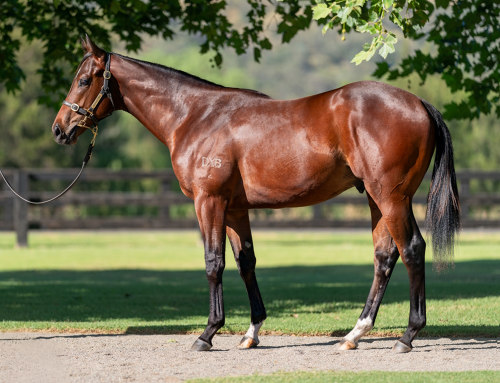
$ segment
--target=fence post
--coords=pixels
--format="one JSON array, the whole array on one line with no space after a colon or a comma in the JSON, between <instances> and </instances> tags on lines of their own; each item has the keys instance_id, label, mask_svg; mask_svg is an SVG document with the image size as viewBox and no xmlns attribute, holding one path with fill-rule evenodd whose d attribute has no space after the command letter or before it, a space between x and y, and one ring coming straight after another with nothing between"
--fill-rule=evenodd
<instances>
[{"instance_id":1,"label":"fence post","mask_svg":"<svg viewBox=\"0 0 500 383\"><path fill-rule=\"evenodd\" d=\"M3 204L3 220L13 223L13 208L14 196L13 194L11 199L6 199L4 203ZM8 187L4 182L3 184L3 190L8 193L10 193L10 189L8 189ZM13 225L12 228L10 229L13 229Z\"/></svg>"},{"instance_id":2,"label":"fence post","mask_svg":"<svg viewBox=\"0 0 500 383\"><path fill-rule=\"evenodd\" d=\"M322 215L322 204L315 204L317 205L313 205L313 220L320 220L323 218Z\"/></svg>"},{"instance_id":3,"label":"fence post","mask_svg":"<svg viewBox=\"0 0 500 383\"><path fill-rule=\"evenodd\" d=\"M160 219L167 221L170 219L170 207L168 206L161 206L159 211L159 215ZM170 191L171 189L169 180L162 179L160 182L160 194L164 195L163 194Z\"/></svg>"},{"instance_id":4,"label":"fence post","mask_svg":"<svg viewBox=\"0 0 500 383\"><path fill-rule=\"evenodd\" d=\"M28 205L23 201L15 197L13 207L13 215L14 227L17 237L17 247L28 247ZM13 181L14 188L21 196L27 196L29 188L28 185L28 174L21 171L15 171Z\"/></svg>"},{"instance_id":5,"label":"fence post","mask_svg":"<svg viewBox=\"0 0 500 383\"><path fill-rule=\"evenodd\" d=\"M470 178L462 178L460 184L460 192L459 197L460 195L461 214L461 218L464 220L468 220L469 216L469 210L470 208L468 198L470 195Z\"/></svg>"}]
</instances>

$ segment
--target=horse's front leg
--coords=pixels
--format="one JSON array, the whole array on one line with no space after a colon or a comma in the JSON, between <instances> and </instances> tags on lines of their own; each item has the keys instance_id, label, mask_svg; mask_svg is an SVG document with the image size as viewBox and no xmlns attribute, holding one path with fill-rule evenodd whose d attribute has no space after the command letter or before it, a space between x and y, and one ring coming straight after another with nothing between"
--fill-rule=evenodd
<instances>
[{"instance_id":1,"label":"horse's front leg","mask_svg":"<svg viewBox=\"0 0 500 383\"><path fill-rule=\"evenodd\" d=\"M194 351L206 351L212 349L212 339L218 330L224 326L225 320L223 297L222 276L225 266L226 217L228 204L226 199L218 196L210 196L202 195L195 198L195 207L200 226L202 237L204 244L206 269L206 273L209 285L210 303L210 310L208 324L202 335L196 340L191 349Z\"/></svg>"},{"instance_id":2,"label":"horse's front leg","mask_svg":"<svg viewBox=\"0 0 500 383\"><path fill-rule=\"evenodd\" d=\"M227 222L227 232L234 254L235 259L240 275L244 282L246 287L250 303L251 311L251 321L249 329L243 338L240 343L239 348L251 348L255 347L259 344L258 333L266 318L266 312L262 298L259 289L255 273L256 260L249 219L248 211L232 211L228 213Z\"/></svg>"}]
</instances>

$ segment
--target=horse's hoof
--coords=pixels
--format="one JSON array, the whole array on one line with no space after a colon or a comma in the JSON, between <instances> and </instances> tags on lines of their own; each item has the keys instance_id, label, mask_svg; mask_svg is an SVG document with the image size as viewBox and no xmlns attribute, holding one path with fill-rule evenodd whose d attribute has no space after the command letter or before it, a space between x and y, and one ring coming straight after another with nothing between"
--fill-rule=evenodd
<instances>
[{"instance_id":1,"label":"horse's hoof","mask_svg":"<svg viewBox=\"0 0 500 383\"><path fill-rule=\"evenodd\" d=\"M398 353L407 353L411 351L412 349L412 347L410 347L400 341L397 341L393 348L392 347L393 352Z\"/></svg>"},{"instance_id":2,"label":"horse's hoof","mask_svg":"<svg viewBox=\"0 0 500 383\"><path fill-rule=\"evenodd\" d=\"M191 351L207 351L211 349L212 347L210 344L200 339L197 339L194 343L191 348Z\"/></svg>"},{"instance_id":3,"label":"horse's hoof","mask_svg":"<svg viewBox=\"0 0 500 383\"><path fill-rule=\"evenodd\" d=\"M243 349L248 349L258 347L256 346L260 343L254 339L246 336L244 336L240 342L240 343L238 346L238 348Z\"/></svg>"},{"instance_id":4,"label":"horse's hoof","mask_svg":"<svg viewBox=\"0 0 500 383\"><path fill-rule=\"evenodd\" d=\"M350 350L357 348L357 344L354 343L346 339L342 339L339 345L339 350L343 351Z\"/></svg>"}]
</instances>

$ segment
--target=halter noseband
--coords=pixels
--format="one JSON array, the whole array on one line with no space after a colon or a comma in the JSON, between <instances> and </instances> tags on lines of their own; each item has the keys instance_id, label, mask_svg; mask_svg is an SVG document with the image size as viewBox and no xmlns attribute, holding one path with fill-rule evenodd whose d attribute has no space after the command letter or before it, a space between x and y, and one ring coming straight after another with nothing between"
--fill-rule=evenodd
<instances>
[{"instance_id":1,"label":"halter noseband","mask_svg":"<svg viewBox=\"0 0 500 383\"><path fill-rule=\"evenodd\" d=\"M71 103L65 100L64 100L62 104L69 107L73 111L85 117L76 125L84 128L89 129L93 132L94 136L92 140L91 146L93 147L97 134L98 125L99 121L94 114L95 111L101 102L104 95L108 97L113 107L113 111L106 117L110 116L114 111L115 107L111 93L109 89L109 81L111 78L110 65L111 57L111 53L106 52L106 59L105 70L103 75L104 79L103 85L99 93L94 101L88 109L84 109L75 103ZM86 125L87 119L91 119L93 121L93 125L89 126ZM89 148L89 149L91 153L91 149Z\"/></svg>"}]
</instances>

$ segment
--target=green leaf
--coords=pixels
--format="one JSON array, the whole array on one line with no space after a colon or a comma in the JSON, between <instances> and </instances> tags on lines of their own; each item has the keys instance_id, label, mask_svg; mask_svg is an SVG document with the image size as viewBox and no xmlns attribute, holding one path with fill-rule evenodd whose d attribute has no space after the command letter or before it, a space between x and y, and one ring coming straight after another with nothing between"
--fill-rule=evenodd
<instances>
[{"instance_id":1,"label":"green leaf","mask_svg":"<svg viewBox=\"0 0 500 383\"><path fill-rule=\"evenodd\" d=\"M376 25L370 24L367 27L367 32L368 32L373 35L373 34L377 34L379 31Z\"/></svg>"},{"instance_id":2,"label":"green leaf","mask_svg":"<svg viewBox=\"0 0 500 383\"><path fill-rule=\"evenodd\" d=\"M377 69L372 75L375 77L380 79L380 78L388 72L390 68L388 63L385 61L381 62L376 63L377 67Z\"/></svg>"},{"instance_id":3,"label":"green leaf","mask_svg":"<svg viewBox=\"0 0 500 383\"><path fill-rule=\"evenodd\" d=\"M327 30L331 28L330 23L327 23L327 25L326 23L322 29L322 34L325 35L327 31Z\"/></svg>"},{"instance_id":4,"label":"green leaf","mask_svg":"<svg viewBox=\"0 0 500 383\"><path fill-rule=\"evenodd\" d=\"M340 19L341 17L341 19L340 23L344 24L347 20L347 19L352 11L352 8L348 7L341 9L337 14Z\"/></svg>"},{"instance_id":5,"label":"green leaf","mask_svg":"<svg viewBox=\"0 0 500 383\"><path fill-rule=\"evenodd\" d=\"M402 17L399 12L398 12L393 9L389 18L392 22L401 28L403 28L403 22Z\"/></svg>"},{"instance_id":6,"label":"green leaf","mask_svg":"<svg viewBox=\"0 0 500 383\"><path fill-rule=\"evenodd\" d=\"M395 0L383 0L383 4L385 9L388 9L393 5L394 1Z\"/></svg>"},{"instance_id":7,"label":"green leaf","mask_svg":"<svg viewBox=\"0 0 500 383\"><path fill-rule=\"evenodd\" d=\"M213 58L214 61L217 67L220 67L222 64L223 59L221 54L218 51L217 53ZM259 48L254 48L257 49ZM260 50L259 51L260 53Z\"/></svg>"},{"instance_id":8,"label":"green leaf","mask_svg":"<svg viewBox=\"0 0 500 383\"><path fill-rule=\"evenodd\" d=\"M261 54L261 50L259 48L255 47L254 48L254 60L259 63L260 62Z\"/></svg>"},{"instance_id":9,"label":"green leaf","mask_svg":"<svg viewBox=\"0 0 500 383\"><path fill-rule=\"evenodd\" d=\"M379 54L385 59L387 58L387 56L389 53L388 45L387 44L383 44L382 48L379 50Z\"/></svg>"},{"instance_id":10,"label":"green leaf","mask_svg":"<svg viewBox=\"0 0 500 383\"><path fill-rule=\"evenodd\" d=\"M366 52L366 56L365 60L368 61L373 57L376 52L377 48L380 45L376 45L374 48Z\"/></svg>"},{"instance_id":11,"label":"green leaf","mask_svg":"<svg viewBox=\"0 0 500 383\"><path fill-rule=\"evenodd\" d=\"M357 65L361 64L366 58L368 52L364 51L362 51L355 55L355 56L351 61L351 63L355 63Z\"/></svg>"},{"instance_id":12,"label":"green leaf","mask_svg":"<svg viewBox=\"0 0 500 383\"><path fill-rule=\"evenodd\" d=\"M314 20L318 20L329 16L332 12L330 8L324 3L321 3L316 6L312 8L314 13L313 14L313 18Z\"/></svg>"},{"instance_id":13,"label":"green leaf","mask_svg":"<svg viewBox=\"0 0 500 383\"><path fill-rule=\"evenodd\" d=\"M272 45L268 38L264 38L260 43L261 48L266 50L270 50L272 49Z\"/></svg>"},{"instance_id":14,"label":"green leaf","mask_svg":"<svg viewBox=\"0 0 500 383\"><path fill-rule=\"evenodd\" d=\"M356 30L361 33L363 33L367 32L367 28L369 25L365 20L359 19L357 20L358 24Z\"/></svg>"},{"instance_id":15,"label":"green leaf","mask_svg":"<svg viewBox=\"0 0 500 383\"><path fill-rule=\"evenodd\" d=\"M331 8L332 13L336 13L342 8L338 5L336 4L332 4L334 5L331 5L330 10Z\"/></svg>"},{"instance_id":16,"label":"green leaf","mask_svg":"<svg viewBox=\"0 0 500 383\"><path fill-rule=\"evenodd\" d=\"M385 42L387 44L396 44L398 40L394 35L390 34L386 37Z\"/></svg>"},{"instance_id":17,"label":"green leaf","mask_svg":"<svg viewBox=\"0 0 500 383\"><path fill-rule=\"evenodd\" d=\"M55 8L58 8L59 5L61 0L53 0L53 5L54 3Z\"/></svg>"},{"instance_id":18,"label":"green leaf","mask_svg":"<svg viewBox=\"0 0 500 383\"><path fill-rule=\"evenodd\" d=\"M379 18L379 14L374 11L373 11L369 13L369 21L374 22Z\"/></svg>"},{"instance_id":19,"label":"green leaf","mask_svg":"<svg viewBox=\"0 0 500 383\"><path fill-rule=\"evenodd\" d=\"M450 0L436 0L436 6L439 7L446 9L448 6L450 2Z\"/></svg>"},{"instance_id":20,"label":"green leaf","mask_svg":"<svg viewBox=\"0 0 500 383\"><path fill-rule=\"evenodd\" d=\"M111 3L110 7L110 11L115 14L121 11L121 7L120 6L119 1L113 0Z\"/></svg>"}]
</instances>

